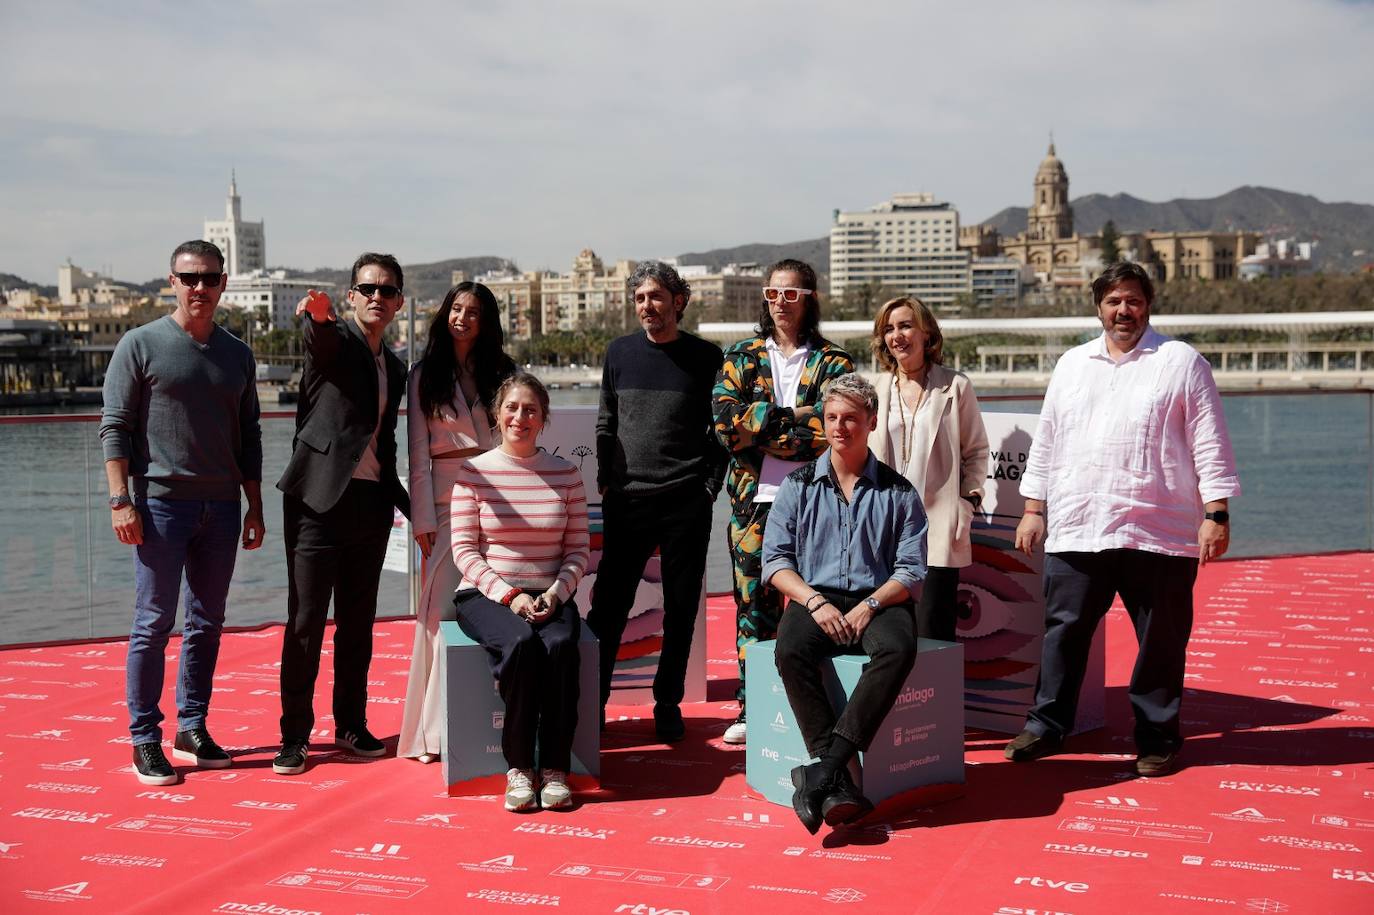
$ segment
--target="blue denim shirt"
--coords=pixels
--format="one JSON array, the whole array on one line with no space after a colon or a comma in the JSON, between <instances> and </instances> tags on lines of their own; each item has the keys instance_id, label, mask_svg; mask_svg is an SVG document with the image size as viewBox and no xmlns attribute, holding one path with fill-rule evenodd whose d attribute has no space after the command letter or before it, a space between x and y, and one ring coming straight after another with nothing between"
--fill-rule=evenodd
<instances>
[{"instance_id":1,"label":"blue denim shirt","mask_svg":"<svg viewBox=\"0 0 1374 915\"><path fill-rule=\"evenodd\" d=\"M873 591L890 580L898 580L916 598L926 573L927 518L918 493L908 480L880 461L870 451L864 469L855 484L851 501L846 502L832 475L829 450L815 460L812 478L806 483L807 466L789 474L780 487L765 526L761 580L766 583L781 569L792 569L812 587L850 592Z\"/></svg>"}]
</instances>

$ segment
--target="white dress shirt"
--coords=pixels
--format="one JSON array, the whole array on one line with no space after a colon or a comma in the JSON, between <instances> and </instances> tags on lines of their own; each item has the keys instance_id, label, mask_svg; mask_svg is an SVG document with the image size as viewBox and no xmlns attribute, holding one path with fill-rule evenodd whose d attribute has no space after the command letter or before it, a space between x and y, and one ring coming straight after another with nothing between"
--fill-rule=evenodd
<instances>
[{"instance_id":1,"label":"white dress shirt","mask_svg":"<svg viewBox=\"0 0 1374 915\"><path fill-rule=\"evenodd\" d=\"M1046 501L1046 552L1093 551L1128 548L1179 556L1196 556L1204 503L1241 494L1223 411L1209 365L1193 348L1148 328L1134 348L1116 361L1106 348L1106 335L1065 352L1054 369L1019 490L1024 497Z\"/></svg>"},{"instance_id":2,"label":"white dress shirt","mask_svg":"<svg viewBox=\"0 0 1374 915\"><path fill-rule=\"evenodd\" d=\"M791 407L796 405L801 377L810 351L809 346L798 346L790 356L785 356L773 338L769 337L766 342L766 351L768 356L773 385L774 401L778 406ZM807 461L793 461L764 454L754 502L773 502L783 477Z\"/></svg>"}]
</instances>

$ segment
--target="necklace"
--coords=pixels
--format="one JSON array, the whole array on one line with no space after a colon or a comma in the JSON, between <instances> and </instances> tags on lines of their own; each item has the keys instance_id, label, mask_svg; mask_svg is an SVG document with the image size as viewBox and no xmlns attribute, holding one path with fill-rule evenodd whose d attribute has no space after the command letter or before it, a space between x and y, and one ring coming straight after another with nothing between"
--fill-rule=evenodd
<instances>
[{"instance_id":1,"label":"necklace","mask_svg":"<svg viewBox=\"0 0 1374 915\"><path fill-rule=\"evenodd\" d=\"M899 374L894 371L893 378L894 399L897 403L900 425L901 454L902 458L902 474L906 475L914 449L914 438L916 426L916 416L923 401L925 393L925 387L923 383L919 383L917 402L912 406L912 420L909 432L905 415L905 405L902 397Z\"/></svg>"}]
</instances>

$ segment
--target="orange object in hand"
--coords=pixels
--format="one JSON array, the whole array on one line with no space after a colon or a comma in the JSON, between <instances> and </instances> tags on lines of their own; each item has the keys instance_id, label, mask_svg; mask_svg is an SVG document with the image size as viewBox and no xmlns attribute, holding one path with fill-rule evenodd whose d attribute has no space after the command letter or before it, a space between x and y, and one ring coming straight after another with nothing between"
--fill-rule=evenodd
<instances>
[{"instance_id":1,"label":"orange object in hand","mask_svg":"<svg viewBox=\"0 0 1374 915\"><path fill-rule=\"evenodd\" d=\"M329 296L325 293L311 288L307 295L306 309L315 321L333 321L335 318Z\"/></svg>"}]
</instances>

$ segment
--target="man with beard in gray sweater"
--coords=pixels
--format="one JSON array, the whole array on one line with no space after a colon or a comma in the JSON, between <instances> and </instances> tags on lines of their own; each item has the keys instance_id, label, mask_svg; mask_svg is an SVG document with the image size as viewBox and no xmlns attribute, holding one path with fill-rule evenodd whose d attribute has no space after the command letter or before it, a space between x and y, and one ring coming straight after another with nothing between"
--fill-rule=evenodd
<instances>
[{"instance_id":1,"label":"man with beard in gray sweater","mask_svg":"<svg viewBox=\"0 0 1374 915\"><path fill-rule=\"evenodd\" d=\"M656 734L664 742L678 741L686 734L680 708L702 586L714 498L721 488L727 457L712 432L711 393L723 359L719 347L678 328L690 296L690 287L671 266L657 261L642 262L626 282L642 331L613 340L606 352L597 425L598 486L603 498L603 548L587 621L599 640L602 720L609 697L618 649L643 571L655 549L660 549L663 593L663 638L653 687Z\"/></svg>"}]
</instances>

